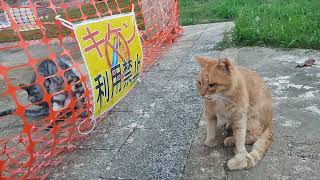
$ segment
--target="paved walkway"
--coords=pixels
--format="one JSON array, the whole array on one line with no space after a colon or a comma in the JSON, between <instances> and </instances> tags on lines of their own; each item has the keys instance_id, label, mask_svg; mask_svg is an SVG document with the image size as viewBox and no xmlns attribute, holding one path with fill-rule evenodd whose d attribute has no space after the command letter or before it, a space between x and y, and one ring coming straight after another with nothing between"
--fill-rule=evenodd
<instances>
[{"instance_id":1,"label":"paved walkway","mask_svg":"<svg viewBox=\"0 0 320 180\"><path fill-rule=\"evenodd\" d=\"M312 57L320 60L320 53L316 51L306 51L302 50L286 51L275 50L264 48L252 48L230 49L221 52L212 50L217 41L221 40L223 32L231 27L232 23L218 23L185 27L183 35L180 39L150 70L142 80L127 97L118 104L85 142L78 146L76 151L71 154L65 155L63 163L52 171L49 177L54 179L185 179L317 179L320 175L320 149L319 144L320 130L320 107L319 88L320 69L318 65L310 68L295 69L296 63ZM267 155L257 167L249 171L228 171L226 167L226 161L233 156L232 148L226 148L221 144L214 148L208 148L203 145L205 134L204 124L201 118L201 103L196 91L195 80L199 66L192 57L196 54L212 56L225 56L234 58L237 64L246 65L258 71L265 79L272 89L274 97L275 141ZM222 143L223 133L220 129L222 135L218 136Z\"/></svg>"}]
</instances>

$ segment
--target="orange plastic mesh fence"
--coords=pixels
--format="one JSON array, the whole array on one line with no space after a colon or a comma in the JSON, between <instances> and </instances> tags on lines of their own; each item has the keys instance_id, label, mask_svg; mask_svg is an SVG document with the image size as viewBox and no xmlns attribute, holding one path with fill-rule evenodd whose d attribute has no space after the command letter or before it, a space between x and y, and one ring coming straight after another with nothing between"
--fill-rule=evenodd
<instances>
[{"instance_id":1,"label":"orange plastic mesh fence","mask_svg":"<svg viewBox=\"0 0 320 180\"><path fill-rule=\"evenodd\" d=\"M58 164L54 159L59 153L74 149L75 144L86 137L79 134L77 130L79 123L86 119L85 123L81 124L80 129L84 131L93 127L90 121L92 105L91 100L91 87L83 60L73 32L62 26L60 22L55 20L55 16L59 15L68 21L73 22L117 14L131 11L133 5L143 45L144 57L143 71L147 70L159 56L179 35L181 31L178 20L179 11L178 0L0 0L0 179L13 178L45 178L47 174L42 170L46 167Z\"/></svg>"}]
</instances>

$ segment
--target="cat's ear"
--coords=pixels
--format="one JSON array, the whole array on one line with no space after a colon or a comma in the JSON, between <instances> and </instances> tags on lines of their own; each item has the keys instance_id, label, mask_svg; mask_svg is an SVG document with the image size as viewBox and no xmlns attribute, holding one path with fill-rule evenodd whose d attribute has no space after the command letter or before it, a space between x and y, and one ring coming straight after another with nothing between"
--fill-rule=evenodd
<instances>
[{"instance_id":1,"label":"cat's ear","mask_svg":"<svg viewBox=\"0 0 320 180\"><path fill-rule=\"evenodd\" d=\"M233 66L233 65L230 59L226 58L222 58L220 59L219 59L218 63L218 67L219 69L224 71L225 72L229 74L232 72Z\"/></svg>"},{"instance_id":2,"label":"cat's ear","mask_svg":"<svg viewBox=\"0 0 320 180\"><path fill-rule=\"evenodd\" d=\"M203 56L195 56L195 58L200 66L202 67L206 67L209 61L209 59Z\"/></svg>"}]
</instances>

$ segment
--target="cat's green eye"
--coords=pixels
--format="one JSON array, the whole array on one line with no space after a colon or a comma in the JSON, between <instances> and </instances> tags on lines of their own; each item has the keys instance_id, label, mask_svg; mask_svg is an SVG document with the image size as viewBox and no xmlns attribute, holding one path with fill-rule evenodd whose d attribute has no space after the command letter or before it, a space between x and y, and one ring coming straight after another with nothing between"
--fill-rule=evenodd
<instances>
[{"instance_id":1,"label":"cat's green eye","mask_svg":"<svg viewBox=\"0 0 320 180\"><path fill-rule=\"evenodd\" d=\"M211 83L213 84L209 84L210 89L211 88L216 86L218 84L214 83Z\"/></svg>"}]
</instances>

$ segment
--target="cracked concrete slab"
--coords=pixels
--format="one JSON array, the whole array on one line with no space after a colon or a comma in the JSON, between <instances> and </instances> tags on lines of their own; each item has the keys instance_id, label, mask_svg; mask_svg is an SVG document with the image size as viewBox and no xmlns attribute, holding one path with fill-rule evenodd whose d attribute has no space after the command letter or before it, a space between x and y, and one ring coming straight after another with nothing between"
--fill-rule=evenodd
<instances>
[{"instance_id":1,"label":"cracked concrete slab","mask_svg":"<svg viewBox=\"0 0 320 180\"><path fill-rule=\"evenodd\" d=\"M64 155L59 158L62 162L56 167L52 167L48 169L50 173L47 179L54 179L58 180L63 179L76 179L87 180L100 179L101 169L96 167L107 167L112 160L116 154L116 150L106 150L102 149L98 150L93 148L94 149L82 148L78 147L76 151L69 154L68 155Z\"/></svg>"},{"instance_id":2,"label":"cracked concrete slab","mask_svg":"<svg viewBox=\"0 0 320 180\"><path fill-rule=\"evenodd\" d=\"M136 179L176 179L181 175L181 170L188 153L182 153L189 150L188 145L190 146L191 143L190 138L185 138L183 133L181 136L173 136L176 132L158 128L154 129L136 129L121 149L113 161L104 171L100 177L108 179L111 178Z\"/></svg>"}]
</instances>

